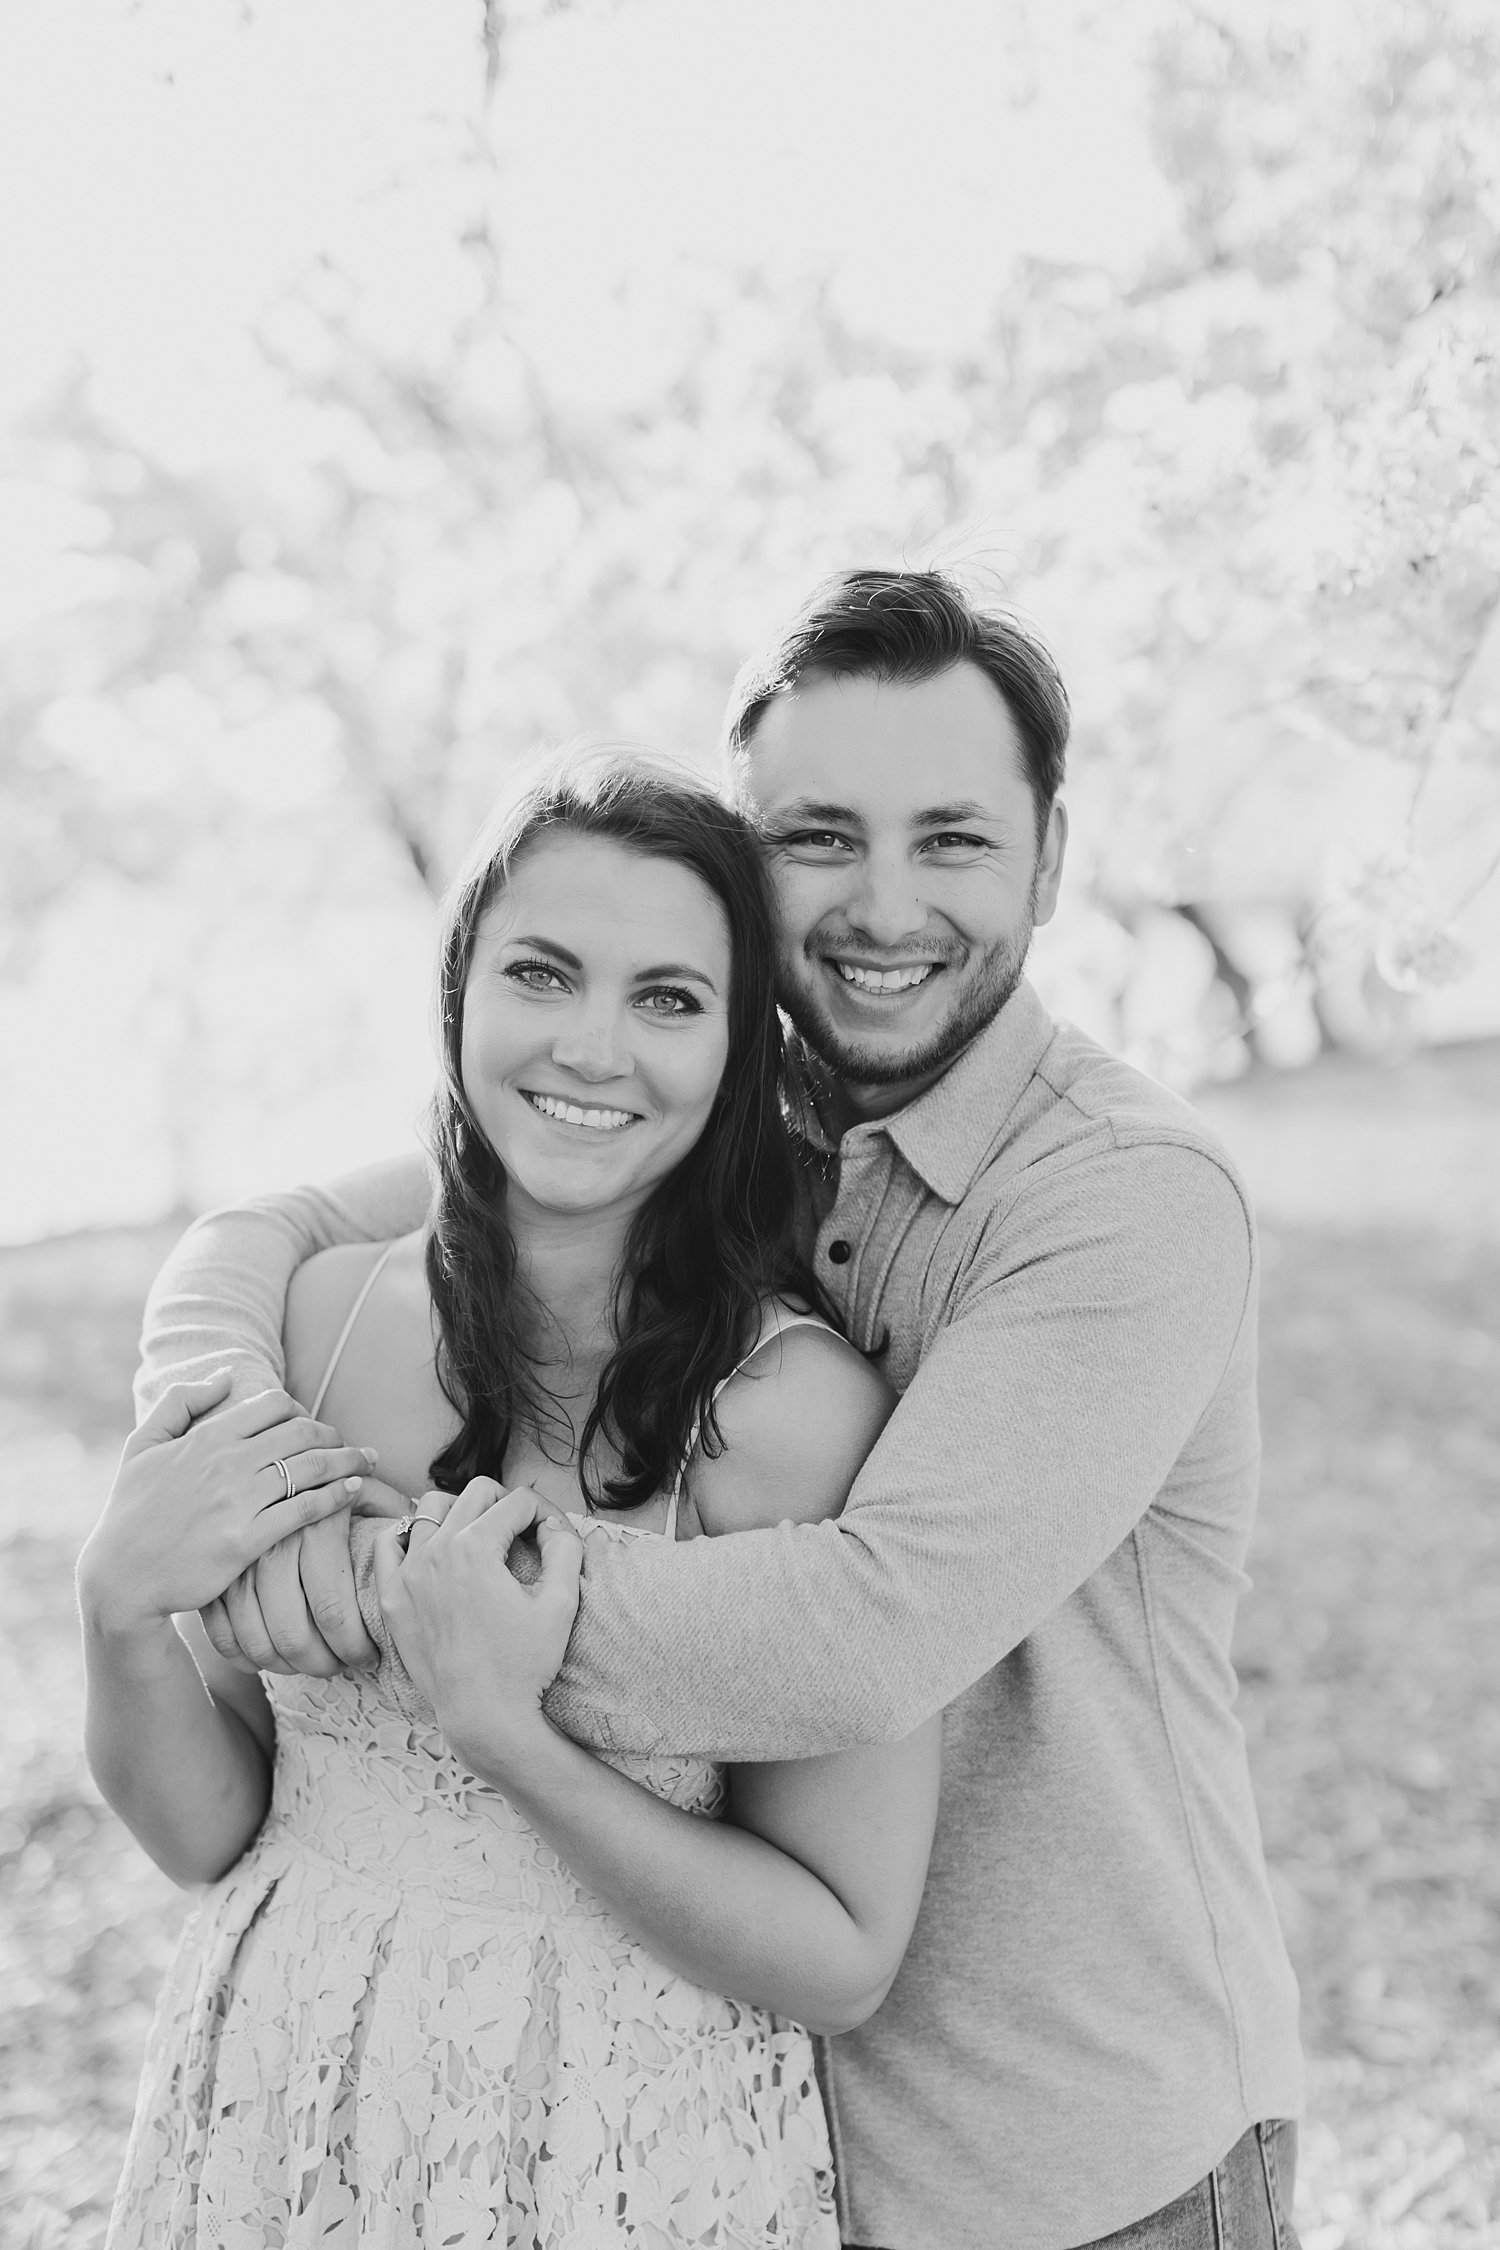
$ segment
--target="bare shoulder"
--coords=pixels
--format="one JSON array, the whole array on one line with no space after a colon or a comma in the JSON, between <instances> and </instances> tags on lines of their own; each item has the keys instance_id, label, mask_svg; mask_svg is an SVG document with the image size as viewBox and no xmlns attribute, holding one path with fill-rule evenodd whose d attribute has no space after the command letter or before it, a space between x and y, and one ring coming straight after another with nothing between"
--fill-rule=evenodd
<instances>
[{"instance_id":1,"label":"bare shoulder","mask_svg":"<svg viewBox=\"0 0 1500 2250\"><path fill-rule=\"evenodd\" d=\"M294 1397L306 1398L316 1391L345 1320L387 1245L362 1243L335 1246L315 1254L297 1267L288 1286L283 1332L288 1388ZM388 1277L393 1288L421 1277L422 1236L418 1233L399 1239L381 1282Z\"/></svg>"},{"instance_id":2,"label":"bare shoulder","mask_svg":"<svg viewBox=\"0 0 1500 2250\"><path fill-rule=\"evenodd\" d=\"M724 1389L715 1412L725 1443L723 1452L712 1459L700 1453L689 1472L689 1485L703 1531L713 1536L788 1522L814 1522L838 1515L858 1471L896 1405L896 1395L880 1373L847 1340L825 1327L797 1326L768 1342Z\"/></svg>"}]
</instances>

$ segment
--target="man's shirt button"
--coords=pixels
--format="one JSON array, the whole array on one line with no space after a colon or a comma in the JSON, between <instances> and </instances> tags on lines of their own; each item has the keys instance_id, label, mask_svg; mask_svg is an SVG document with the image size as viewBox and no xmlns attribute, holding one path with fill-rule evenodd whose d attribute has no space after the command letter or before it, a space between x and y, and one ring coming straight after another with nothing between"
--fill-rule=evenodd
<instances>
[{"instance_id":1,"label":"man's shirt button","mask_svg":"<svg viewBox=\"0 0 1500 2250\"><path fill-rule=\"evenodd\" d=\"M836 1265L842 1265L848 1262L851 1256L851 1246L848 1241L840 1239L832 1242L829 1247L828 1254L830 1262Z\"/></svg>"}]
</instances>

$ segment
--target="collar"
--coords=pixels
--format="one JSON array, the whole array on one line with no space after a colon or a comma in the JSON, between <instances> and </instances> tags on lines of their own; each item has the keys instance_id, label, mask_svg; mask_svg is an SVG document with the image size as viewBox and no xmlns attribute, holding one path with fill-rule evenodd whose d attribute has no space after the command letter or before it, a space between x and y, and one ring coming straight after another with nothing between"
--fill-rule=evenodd
<instances>
[{"instance_id":1,"label":"collar","mask_svg":"<svg viewBox=\"0 0 1500 2250\"><path fill-rule=\"evenodd\" d=\"M1055 1027L1031 985L1024 979L1003 1009L934 1085L902 1110L879 1122L901 1154L934 1193L952 1206L961 1202L1025 1091L1054 1036Z\"/></svg>"}]
</instances>

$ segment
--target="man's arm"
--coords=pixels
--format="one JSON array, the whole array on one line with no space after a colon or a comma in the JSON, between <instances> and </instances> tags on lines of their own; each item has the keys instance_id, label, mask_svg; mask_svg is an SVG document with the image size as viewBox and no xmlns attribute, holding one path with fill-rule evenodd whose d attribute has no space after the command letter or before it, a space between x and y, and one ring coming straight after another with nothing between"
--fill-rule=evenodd
<instances>
[{"instance_id":1,"label":"man's arm","mask_svg":"<svg viewBox=\"0 0 1500 2250\"><path fill-rule=\"evenodd\" d=\"M1193 1149L1157 1145L1112 1150L1030 1184L965 1279L956 1318L941 1332L854 1485L842 1518L660 1548L659 1542L595 1543L567 1663L546 1700L548 1715L575 1737L606 1747L691 1749L736 1763L820 1755L855 1741L897 1740L991 1669L1103 1564L1153 1502L1219 1386L1253 1306L1251 1226L1240 1194L1225 1170Z\"/></svg>"},{"instance_id":2,"label":"man's arm","mask_svg":"<svg viewBox=\"0 0 1500 2250\"><path fill-rule=\"evenodd\" d=\"M198 1379L216 1368L230 1369L236 1399L283 1385L282 1325L288 1283L297 1266L316 1252L343 1243L389 1239L411 1231L425 1220L431 1191L424 1159L415 1153L341 1178L327 1187L307 1187L208 1214L189 1229L170 1253L148 1296L135 1391L138 1414L144 1414L172 1383Z\"/></svg>"}]
</instances>

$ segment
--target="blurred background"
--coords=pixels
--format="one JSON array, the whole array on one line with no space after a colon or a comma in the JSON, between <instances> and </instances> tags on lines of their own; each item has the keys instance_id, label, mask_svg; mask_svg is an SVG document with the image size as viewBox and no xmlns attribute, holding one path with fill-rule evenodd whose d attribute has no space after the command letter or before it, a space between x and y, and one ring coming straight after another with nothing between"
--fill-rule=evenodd
<instances>
[{"instance_id":1,"label":"blurred background","mask_svg":"<svg viewBox=\"0 0 1500 2250\"><path fill-rule=\"evenodd\" d=\"M925 0L428 0L58 0L0 21L0 1434L3 1443L0 1876L0 2245L51 2250L100 2240L150 2005L180 1906L97 1800L80 1764L70 1570L121 1438L140 1297L185 1218L224 1197L342 1168L408 1143L430 1076L425 990L436 894L511 761L583 730L649 740L709 762L733 670L821 571L855 562L943 563L1028 612L1057 648L1076 703L1069 894L1034 963L1048 1003L1206 1107L1247 1167L1266 1225L1266 1502L1240 1657L1269 1855L1304 1989L1313 2081L1299 2213L1308 2250L1492 2243L1500 2217L1500 1767L1493 1656L1500 1619L1500 1159L1500 29L1491 0Z\"/></svg>"}]
</instances>

